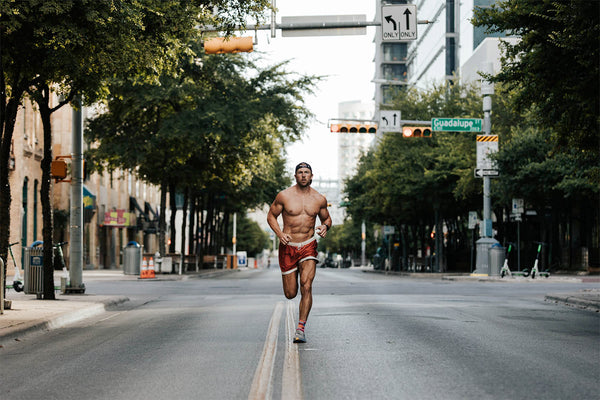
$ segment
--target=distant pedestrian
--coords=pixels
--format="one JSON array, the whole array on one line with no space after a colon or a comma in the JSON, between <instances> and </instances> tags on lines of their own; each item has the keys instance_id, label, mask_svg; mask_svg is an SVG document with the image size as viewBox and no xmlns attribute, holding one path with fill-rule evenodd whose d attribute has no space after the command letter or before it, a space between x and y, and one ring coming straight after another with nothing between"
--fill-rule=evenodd
<instances>
[{"instance_id":1,"label":"distant pedestrian","mask_svg":"<svg viewBox=\"0 0 600 400\"><path fill-rule=\"evenodd\" d=\"M327 209L327 199L311 187L313 175L311 166L307 163L303 162L296 165L295 172L296 185L279 192L271 206L267 216L268 223L280 240L279 253L279 263L282 274L284 295L289 299L295 298L298 291L298 276L300 281L301 300L299 306L299 320L294 339L294 343L306 343L305 327L312 304L312 283L315 277L318 252L315 231L320 237L325 237L332 225L331 218ZM281 230L277 218L282 214L283 224L283 230ZM321 224L315 228L317 215Z\"/></svg>"}]
</instances>

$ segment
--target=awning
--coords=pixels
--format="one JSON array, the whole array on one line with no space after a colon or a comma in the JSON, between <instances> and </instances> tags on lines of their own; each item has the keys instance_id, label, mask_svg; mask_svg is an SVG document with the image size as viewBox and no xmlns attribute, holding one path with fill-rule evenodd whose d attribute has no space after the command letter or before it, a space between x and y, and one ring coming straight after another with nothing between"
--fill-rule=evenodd
<instances>
[{"instance_id":1,"label":"awning","mask_svg":"<svg viewBox=\"0 0 600 400\"><path fill-rule=\"evenodd\" d=\"M92 210L96 208L96 196L90 191L89 190L84 184L83 186L83 205L84 209L92 209Z\"/></svg>"}]
</instances>

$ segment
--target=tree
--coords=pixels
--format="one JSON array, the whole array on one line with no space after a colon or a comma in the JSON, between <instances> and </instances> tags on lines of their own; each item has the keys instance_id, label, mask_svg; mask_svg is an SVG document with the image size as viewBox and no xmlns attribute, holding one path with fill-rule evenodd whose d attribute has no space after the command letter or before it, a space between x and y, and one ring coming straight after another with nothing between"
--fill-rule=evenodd
<instances>
[{"instance_id":1,"label":"tree","mask_svg":"<svg viewBox=\"0 0 600 400\"><path fill-rule=\"evenodd\" d=\"M249 60L240 55L207 56L202 59L202 63L195 62L195 57L181 56L179 63L180 74L176 77L161 77L158 84L136 84L125 81L116 81L111 91L114 95L106 103L107 111L90 122L86 135L89 140L99 144L87 154L98 168L122 168L135 171L142 179L161 186L162 194L167 193L167 182L171 185L171 194L178 190L193 195L189 204L195 204L200 200L209 213L205 218L213 222L216 230L220 224L210 219L219 214L211 207L219 207L226 220L231 212L241 211L269 200L282 188L283 142L298 139L311 114L302 105L304 93L310 92L316 78L302 76L295 78L282 70L282 64L260 70ZM165 215L166 203L163 198L161 202L161 215ZM190 49L199 49L198 43L191 43ZM220 236L206 233L213 239ZM161 220L161 232L165 231Z\"/></svg>"},{"instance_id":2,"label":"tree","mask_svg":"<svg viewBox=\"0 0 600 400\"><path fill-rule=\"evenodd\" d=\"M431 245L431 231L441 232L443 223L448 228L447 246L452 252L450 256L461 250L465 235L464 222L468 210L478 207L481 188L473 176L475 161L475 138L469 133L435 132L432 138L405 138L399 133L386 133L376 148L362 158L356 175L347 181L346 189L350 202L347 213L356 221L364 220L381 225L394 225L406 263L407 254L415 254L418 249L424 250L427 245ZM481 100L477 90L471 86L444 84L426 90L410 89L394 100L393 108L402 110L403 119L428 120L434 117L478 117L481 112ZM441 244L437 244L441 252Z\"/></svg>"},{"instance_id":3,"label":"tree","mask_svg":"<svg viewBox=\"0 0 600 400\"><path fill-rule=\"evenodd\" d=\"M218 22L229 30L235 22L242 22L248 13L254 14L262 10L268 5L266 0L205 0L164 2L159 0L98 2L85 0L73 1L43 0L31 0L16 2L1 2L0 7L0 36L3 40L0 52L0 124L2 136L0 151L0 257L7 255L10 220L9 210L11 199L8 177L8 158L17 110L26 91L40 107L44 130L44 158L42 162L42 196L44 227L44 298L53 299L52 264L52 220L50 203L51 119L51 113L69 102L77 95L83 95L88 103L106 94L105 80L116 76L131 77L138 81L152 81L163 72L172 69L175 54L180 54L190 36L199 34L198 27L204 22ZM53 90L64 97L54 108L49 105Z\"/></svg>"},{"instance_id":4,"label":"tree","mask_svg":"<svg viewBox=\"0 0 600 400\"><path fill-rule=\"evenodd\" d=\"M560 1L544 0L511 0L498 2L487 8L475 7L473 25L486 27L488 32L506 32L521 38L516 44L504 43L505 54L502 60L502 70L491 80L502 83L513 92L516 109L523 112L533 106L536 117L543 126L553 129L556 134L555 145L576 147L584 151L592 151L597 157L600 150L600 90L600 49L598 45L600 34L600 2L573 0ZM596 185L600 182L598 174L595 178Z\"/></svg>"}]
</instances>

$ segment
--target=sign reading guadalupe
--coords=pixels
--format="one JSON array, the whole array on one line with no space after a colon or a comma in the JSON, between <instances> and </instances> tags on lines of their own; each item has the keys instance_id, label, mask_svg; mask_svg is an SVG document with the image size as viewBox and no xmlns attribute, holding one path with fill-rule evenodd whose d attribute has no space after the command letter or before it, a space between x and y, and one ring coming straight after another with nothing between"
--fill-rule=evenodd
<instances>
[{"instance_id":1,"label":"sign reading guadalupe","mask_svg":"<svg viewBox=\"0 0 600 400\"><path fill-rule=\"evenodd\" d=\"M103 226L121 227L134 226L135 224L135 214L124 210L114 210L116 211L105 212L104 217Z\"/></svg>"}]
</instances>

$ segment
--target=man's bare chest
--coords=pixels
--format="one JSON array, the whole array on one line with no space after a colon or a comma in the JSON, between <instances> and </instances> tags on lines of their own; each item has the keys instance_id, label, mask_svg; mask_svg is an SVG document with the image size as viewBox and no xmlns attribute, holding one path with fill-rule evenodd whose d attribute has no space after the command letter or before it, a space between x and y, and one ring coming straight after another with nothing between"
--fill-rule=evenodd
<instances>
[{"instance_id":1,"label":"man's bare chest","mask_svg":"<svg viewBox=\"0 0 600 400\"><path fill-rule=\"evenodd\" d=\"M318 202L312 198L305 199L293 199L287 202L284 206L284 213L290 216L299 216L303 215L307 216L314 217L318 214L319 209Z\"/></svg>"}]
</instances>

